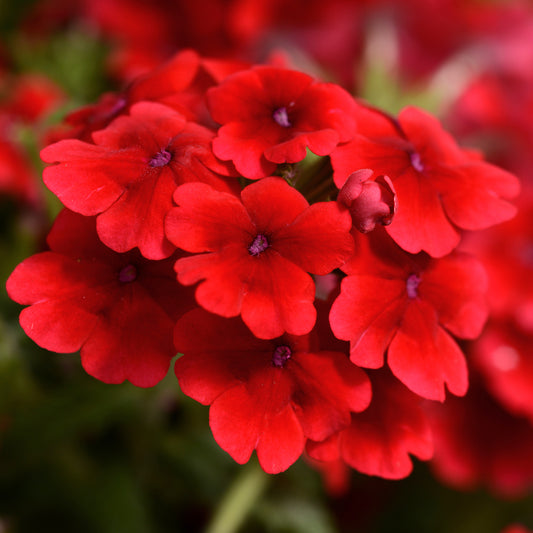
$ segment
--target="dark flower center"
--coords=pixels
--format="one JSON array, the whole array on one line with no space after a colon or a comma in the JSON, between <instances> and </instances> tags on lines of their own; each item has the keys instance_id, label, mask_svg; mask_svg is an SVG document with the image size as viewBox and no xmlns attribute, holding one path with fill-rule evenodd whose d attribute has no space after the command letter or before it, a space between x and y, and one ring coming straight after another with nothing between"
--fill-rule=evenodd
<instances>
[{"instance_id":1,"label":"dark flower center","mask_svg":"<svg viewBox=\"0 0 533 533\"><path fill-rule=\"evenodd\" d=\"M292 127L292 124L289 119L287 109L286 107L280 107L275 110L272 115L275 122L279 125L286 128Z\"/></svg>"},{"instance_id":2,"label":"dark flower center","mask_svg":"<svg viewBox=\"0 0 533 533\"><path fill-rule=\"evenodd\" d=\"M170 152L165 149L162 149L150 159L148 163L150 167L161 167L167 165L171 159L172 155Z\"/></svg>"},{"instance_id":3,"label":"dark flower center","mask_svg":"<svg viewBox=\"0 0 533 533\"><path fill-rule=\"evenodd\" d=\"M423 172L424 170L424 166L422 162L419 154L415 151L414 151L410 153L410 158L411 164L415 170L419 172Z\"/></svg>"},{"instance_id":4,"label":"dark flower center","mask_svg":"<svg viewBox=\"0 0 533 533\"><path fill-rule=\"evenodd\" d=\"M128 264L121 269L118 277L120 282L124 283L128 283L134 281L137 277L137 268L133 265L132 264Z\"/></svg>"},{"instance_id":5,"label":"dark flower center","mask_svg":"<svg viewBox=\"0 0 533 533\"><path fill-rule=\"evenodd\" d=\"M420 283L421 279L417 274L412 274L407 278L406 285L407 294L410 299L415 299L418 295L418 287Z\"/></svg>"},{"instance_id":6,"label":"dark flower center","mask_svg":"<svg viewBox=\"0 0 533 533\"><path fill-rule=\"evenodd\" d=\"M268 248L269 244L266 236L262 234L258 234L248 248L249 253L253 256L257 256Z\"/></svg>"},{"instance_id":7,"label":"dark flower center","mask_svg":"<svg viewBox=\"0 0 533 533\"><path fill-rule=\"evenodd\" d=\"M292 353L290 348L286 345L282 345L277 347L274 351L272 358L272 365L278 368L283 368L288 360L291 358Z\"/></svg>"}]
</instances>

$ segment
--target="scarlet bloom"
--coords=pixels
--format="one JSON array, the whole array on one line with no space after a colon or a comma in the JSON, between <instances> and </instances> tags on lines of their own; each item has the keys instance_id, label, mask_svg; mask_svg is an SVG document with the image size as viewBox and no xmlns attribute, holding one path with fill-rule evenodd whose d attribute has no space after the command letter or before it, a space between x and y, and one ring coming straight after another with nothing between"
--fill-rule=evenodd
<instances>
[{"instance_id":1,"label":"scarlet bloom","mask_svg":"<svg viewBox=\"0 0 533 533\"><path fill-rule=\"evenodd\" d=\"M456 395L464 395L467 389L467 369L464 355L449 333L462 338L475 338L481 331L487 316L487 307L485 302L486 276L482 266L472 257L458 253L436 260L424 254L412 255L403 251L385 234L376 229L373 233L357 238L358 254L342 268L348 275L341 283L341 293L332 306L330 320L333 332L338 338L351 341L351 360L361 367L380 368L384 363L384 355L387 350L387 362L394 375L415 393L426 398L443 401L445 397L444 384Z\"/></svg>"},{"instance_id":2,"label":"scarlet bloom","mask_svg":"<svg viewBox=\"0 0 533 533\"><path fill-rule=\"evenodd\" d=\"M19 264L7 281L7 293L16 302L29 306L20 313L20 323L27 335L43 348L62 353L81 351L81 362L87 372L105 383L119 383L125 380L142 387L153 386L165 376L175 352L173 342L173 328L176 319L195 305L191 292L177 284L172 268L173 258L162 261L148 261L136 251L119 254L104 246L97 237L94 217L85 217L64 209L59 215L48 237L49 251L32 256Z\"/></svg>"},{"instance_id":3,"label":"scarlet bloom","mask_svg":"<svg viewBox=\"0 0 533 533\"><path fill-rule=\"evenodd\" d=\"M354 250L353 240L350 234L351 220L349 213L335 202L321 202L310 206L302 195L280 178L271 177L249 185L241 193L242 202L235 196L215 190L204 184L196 183L185 184L175 191L174 200L179 207L173 208L168 215L166 226L168 238L178 247L195 254L207 252L178 260L175 267L180 282L188 286L202 280L196 291L197 302L208 311L227 317L241 315L254 334L261 338L275 338L286 332L297 335L306 334L312 329L316 318L316 311L314 307L315 286L309 273L326 274L339 267L351 256Z\"/></svg>"},{"instance_id":4,"label":"scarlet bloom","mask_svg":"<svg viewBox=\"0 0 533 533\"><path fill-rule=\"evenodd\" d=\"M510 321L490 321L482 335L476 342L473 347L471 359L473 365L485 378L487 387L491 393L509 412L526 417L533 423L533 381L532 332L522 330Z\"/></svg>"},{"instance_id":5,"label":"scarlet bloom","mask_svg":"<svg viewBox=\"0 0 533 533\"><path fill-rule=\"evenodd\" d=\"M193 181L203 181L228 192L231 188L217 172L228 175L228 168L213 156L209 145L213 135L208 129L185 120L182 115L160 104L143 102L133 105L130 116L117 117L106 129L93 133L94 144L73 140L64 140L47 147L40 153L43 161L57 164L46 168L43 176L45 183L69 209L87 216L99 215L97 221L98 236L105 244L117 252L125 252L137 246L148 259L161 259L169 256L176 249L164 235L164 217L172 206L172 195L178 184Z\"/></svg>"},{"instance_id":6,"label":"scarlet bloom","mask_svg":"<svg viewBox=\"0 0 533 533\"><path fill-rule=\"evenodd\" d=\"M20 121L33 124L58 107L64 102L65 97L61 89L50 80L43 76L35 74L22 74L7 81L7 91L9 92L0 104L0 112L4 115L8 116L14 121ZM2 86L3 93L6 89L6 87Z\"/></svg>"},{"instance_id":7,"label":"scarlet bloom","mask_svg":"<svg viewBox=\"0 0 533 533\"><path fill-rule=\"evenodd\" d=\"M460 239L459 229L478 230L512 218L517 210L505 200L518 195L519 185L516 177L501 169L481 160L479 156L460 148L434 117L414 107L407 107L399 115L397 121L380 112L360 107L357 114L358 122L358 132L353 141L338 147L331 155L335 183L340 189L355 170L371 168L377 175L386 175L392 180L398 201L398 210L387 232L402 248L411 253L425 251L434 257L444 256L456 247Z\"/></svg>"},{"instance_id":8,"label":"scarlet bloom","mask_svg":"<svg viewBox=\"0 0 533 533\"><path fill-rule=\"evenodd\" d=\"M219 86L209 89L207 93L208 106L214 120L222 125L213 143L214 154L224 160L232 160L239 172L245 177L256 179L271 175L279 163L295 163L305 159L307 147L313 153L323 156L330 154L339 143L352 139L355 131L354 109L356 105L352 97L340 87L334 84L317 82L304 73L272 67L262 66L237 73L225 79Z\"/></svg>"},{"instance_id":9,"label":"scarlet bloom","mask_svg":"<svg viewBox=\"0 0 533 533\"><path fill-rule=\"evenodd\" d=\"M42 203L42 195L39 186L38 178L35 174L34 170L28 160L28 155L24 152L23 148L13 143L11 139L4 138L0 134L0 197L8 196L26 203L36 208L40 208Z\"/></svg>"},{"instance_id":10,"label":"scarlet bloom","mask_svg":"<svg viewBox=\"0 0 533 533\"><path fill-rule=\"evenodd\" d=\"M306 449L311 457L318 460L336 463L340 459L353 468L368 475L374 475L389 479L400 479L409 475L413 469L410 453L423 460L431 459L433 452L433 439L429 423L421 405L421 399L406 388L387 371L378 371L370 374L372 386L372 399L369 407L361 413L352 413L351 425L322 442L309 441Z\"/></svg>"},{"instance_id":11,"label":"scarlet bloom","mask_svg":"<svg viewBox=\"0 0 533 533\"><path fill-rule=\"evenodd\" d=\"M511 524L503 530L502 531L501 533L532 533L531 530L520 524Z\"/></svg>"},{"instance_id":12,"label":"scarlet bloom","mask_svg":"<svg viewBox=\"0 0 533 533\"><path fill-rule=\"evenodd\" d=\"M185 354L175 363L175 372L184 393L205 405L210 405L210 426L216 442L240 464L247 462L255 448L262 468L268 473L277 473L285 470L302 455L307 437L319 441L350 424L350 411L361 411L367 407L371 394L370 384L365 372L354 365L340 352L320 351L310 344L308 336L298 337L287 335L271 340L262 340L255 337L238 318L225 319L198 309L183 316L177 323L175 331L175 344L177 349Z\"/></svg>"},{"instance_id":13,"label":"scarlet bloom","mask_svg":"<svg viewBox=\"0 0 533 533\"><path fill-rule=\"evenodd\" d=\"M426 406L434 437L435 450L432 466L439 480L457 489L470 490L480 487L486 487L499 497L516 498L530 494L533 487L533 427L527 418L513 416L494 400L486 391L473 373L472 383L467 395L460 399L451 397L443 404L434 404Z\"/></svg>"}]
</instances>

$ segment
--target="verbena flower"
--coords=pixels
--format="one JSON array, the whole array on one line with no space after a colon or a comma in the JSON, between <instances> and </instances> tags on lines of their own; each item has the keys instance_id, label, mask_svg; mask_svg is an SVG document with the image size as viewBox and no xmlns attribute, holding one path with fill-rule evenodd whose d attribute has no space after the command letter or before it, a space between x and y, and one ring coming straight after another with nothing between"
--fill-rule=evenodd
<instances>
[{"instance_id":1,"label":"verbena flower","mask_svg":"<svg viewBox=\"0 0 533 533\"><path fill-rule=\"evenodd\" d=\"M387 228L387 232L402 248L411 253L425 251L432 256L439 257L448 254L460 243L460 229L479 230L512 218L517 209L507 201L518 194L519 184L515 176L482 160L478 154L460 148L435 118L423 111L413 107L406 107L395 120L376 110L358 107L358 131L353 141L337 147L331 155L335 181L339 189L355 170L371 168L377 175L387 175L391 180L397 196L398 208L393 221Z\"/></svg>"},{"instance_id":2,"label":"verbena flower","mask_svg":"<svg viewBox=\"0 0 533 533\"><path fill-rule=\"evenodd\" d=\"M358 237L358 254L342 268L348 275L342 282L340 295L333 304L330 316L332 330L337 337L350 341L350 356L353 362L363 367L380 368L385 360L395 376L414 392L426 398L443 401L445 397L444 383L453 394L462 395L467 391L467 368L463 353L450 334L463 338L474 338L480 333L488 314L485 298L486 276L481 264L472 257L460 254L434 259L423 253L413 255L403 251L384 233L378 234L376 230L372 235Z\"/></svg>"},{"instance_id":3,"label":"verbena flower","mask_svg":"<svg viewBox=\"0 0 533 533\"><path fill-rule=\"evenodd\" d=\"M18 265L7 281L7 290L10 297L17 302L27 306L20 314L21 326L30 338L43 348L61 353L81 351L82 365L88 373L107 383L120 383L125 380L142 387L154 386L167 374L171 360L175 354L173 342L173 329L176 318L195 305L190 291L176 283L172 268L173 258L160 261L148 261L136 251L119 254L104 246L97 237L95 219L64 210L58 216L48 238L50 250L30 257Z\"/></svg>"},{"instance_id":4,"label":"verbena flower","mask_svg":"<svg viewBox=\"0 0 533 533\"><path fill-rule=\"evenodd\" d=\"M217 443L239 463L246 463L255 449L262 468L269 473L277 473L287 469L302 453L307 439L322 440L350 424L350 412L364 410L368 405L371 394L370 383L365 373L349 361L343 353L319 350L307 336L301 337L286 335L270 340L262 340L253 335L238 318L225 319L202 310L194 310L177 322L174 339L176 347L185 354L176 361L175 370L183 393L210 407L210 426Z\"/></svg>"},{"instance_id":5,"label":"verbena flower","mask_svg":"<svg viewBox=\"0 0 533 533\"><path fill-rule=\"evenodd\" d=\"M44 170L44 182L69 209L84 215L98 215L97 228L99 236L106 245L119 252L125 252L137 246L144 256L151 259L161 259L170 255L176 249L166 238L164 230L164 217L172 206L172 195L178 184L193 181L203 181L223 190L230 191L230 186L215 172L230 173L227 167L213 156L209 146L214 133L193 122L187 122L181 114L161 104L142 102L131 107L130 115L118 117L106 128L93 133L94 144L76 140L62 140L43 149L41 155L44 161L55 164Z\"/></svg>"},{"instance_id":6,"label":"verbena flower","mask_svg":"<svg viewBox=\"0 0 533 533\"><path fill-rule=\"evenodd\" d=\"M350 233L351 219L348 211L335 202L320 202L310 206L302 195L280 178L266 178L247 187L241 192L241 199L199 183L183 185L177 189L173 197L178 206L172 209L167 218L167 233L170 240L177 246L196 255L178 260L175 267L180 282L188 285L200 282L196 294L199 304L209 311L228 317L240 315L253 332L260 338L274 338L285 332L300 335L310 332L315 322L316 312L313 303L315 296L315 286L309 273L326 274L339 267L353 254L354 246Z\"/></svg>"},{"instance_id":7,"label":"verbena flower","mask_svg":"<svg viewBox=\"0 0 533 533\"><path fill-rule=\"evenodd\" d=\"M223 80L219 86L209 89L207 95L209 109L214 120L221 125L213 142L213 153L223 160L232 160L239 172L245 177L255 179L271 175L279 163L297 163L305 158L307 149L320 156L329 155L338 143L350 140L355 133L354 99L338 85L318 82L304 73L273 67L261 66L234 74Z\"/></svg>"}]
</instances>

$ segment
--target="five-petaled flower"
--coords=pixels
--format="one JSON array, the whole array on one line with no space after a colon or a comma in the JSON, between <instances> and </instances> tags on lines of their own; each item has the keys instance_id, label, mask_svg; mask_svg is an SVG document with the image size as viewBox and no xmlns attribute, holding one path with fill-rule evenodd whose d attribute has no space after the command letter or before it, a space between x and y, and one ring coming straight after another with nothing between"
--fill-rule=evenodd
<instances>
[{"instance_id":1,"label":"five-petaled flower","mask_svg":"<svg viewBox=\"0 0 533 533\"><path fill-rule=\"evenodd\" d=\"M387 364L395 376L414 392L428 399L445 401L444 383L455 395L464 395L467 389L467 368L463 353L450 334L463 338L474 338L480 334L488 313L485 297L487 281L483 266L473 257L457 253L436 260L424 253L413 255L402 250L382 231L375 230L372 234L357 237L358 254L342 268L349 275L342 280L341 293L332 306L330 317L332 330L338 338L351 341L350 355L353 362L363 367L381 368L387 351Z\"/></svg>"},{"instance_id":2,"label":"five-petaled flower","mask_svg":"<svg viewBox=\"0 0 533 533\"><path fill-rule=\"evenodd\" d=\"M117 252L125 252L137 246L148 259L161 259L170 256L175 249L164 234L164 217L172 206L172 194L179 184L199 180L226 191L232 190L231 185L217 173L229 175L232 170L213 156L210 147L213 132L193 122L187 122L181 114L158 103L142 102L131 106L130 115L117 117L107 128L93 133L94 144L76 140L63 140L42 149L41 156L44 161L55 164L44 170L44 182L60 199L71 210L87 216L97 215L97 231L101 240Z\"/></svg>"},{"instance_id":3,"label":"five-petaled flower","mask_svg":"<svg viewBox=\"0 0 533 533\"><path fill-rule=\"evenodd\" d=\"M185 354L175 363L175 372L183 392L203 404L210 405L210 425L216 442L239 463L247 462L255 448L261 465L267 473L277 473L287 469L302 454L307 439L321 441L350 424L350 413L364 410L369 405L371 394L370 383L364 371L351 363L344 353L319 350L308 336L285 335L271 340L260 340L250 332L239 318L226 319L199 309L186 314L177 323L174 336L176 347Z\"/></svg>"},{"instance_id":4,"label":"five-petaled flower","mask_svg":"<svg viewBox=\"0 0 533 533\"><path fill-rule=\"evenodd\" d=\"M353 141L338 146L331 155L335 182L340 189L352 173L360 169L372 169L376 174L388 176L392 181L398 200L398 209L391 224L387 228L387 232L402 248L411 253L425 251L434 257L441 257L449 253L459 244L460 236L458 229L473 230L482 229L512 218L517 210L507 200L519 194L519 183L515 176L482 160L477 153L461 149L434 117L414 107L407 107L401 112L396 120L378 111L358 106L357 111L358 131Z\"/></svg>"},{"instance_id":5,"label":"five-petaled flower","mask_svg":"<svg viewBox=\"0 0 533 533\"><path fill-rule=\"evenodd\" d=\"M173 343L173 327L177 318L194 306L194 299L189 289L176 285L172 265L175 257L159 261L149 261L136 251L119 254L104 246L97 237L94 217L84 217L65 209L58 216L48 238L50 250L30 257L17 266L7 282L7 291L12 299L28 307L21 312L20 323L27 335L43 348L61 353L81 351L82 365L88 373L107 383L119 383L125 380L142 387L154 386L167 374L171 360L175 353Z\"/></svg>"},{"instance_id":6,"label":"five-petaled flower","mask_svg":"<svg viewBox=\"0 0 533 533\"><path fill-rule=\"evenodd\" d=\"M243 189L240 200L235 196L215 190L204 184L194 183L183 185L175 191L174 200L179 205L169 212L166 225L168 238L177 246L196 255L179 259L175 266L180 282L188 286L201 281L196 292L197 302L208 311L227 317L240 316L257 337L266 339L278 337L286 332L296 335L309 334L315 322L316 312L313 303L315 296L315 286L310 274L326 274L343 265L355 251L350 231L352 222L349 211L335 202L319 202L310 206L302 195L280 178L270 177L254 183Z\"/></svg>"},{"instance_id":7,"label":"five-petaled flower","mask_svg":"<svg viewBox=\"0 0 533 533\"><path fill-rule=\"evenodd\" d=\"M229 77L218 86L210 89L207 94L209 108L215 121L222 124L213 143L214 154L224 160L232 160L239 172L244 176L255 179L271 175L279 163L295 163L305 159L307 147L313 153L323 156L330 154L337 145L353 138L356 126L354 112L356 105L352 97L337 85L318 82L304 73L279 68L262 66L240 72Z\"/></svg>"}]
</instances>

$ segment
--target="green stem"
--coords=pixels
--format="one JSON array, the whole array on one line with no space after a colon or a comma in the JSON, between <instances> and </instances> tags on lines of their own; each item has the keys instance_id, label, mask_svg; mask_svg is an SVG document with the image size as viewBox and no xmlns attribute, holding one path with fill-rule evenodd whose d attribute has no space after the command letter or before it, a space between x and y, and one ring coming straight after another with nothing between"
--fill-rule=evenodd
<instances>
[{"instance_id":1,"label":"green stem","mask_svg":"<svg viewBox=\"0 0 533 533\"><path fill-rule=\"evenodd\" d=\"M265 489L270 476L264 473L256 461L251 461L242 471L228 491L218 507L210 523L204 533L236 533L259 498Z\"/></svg>"},{"instance_id":2,"label":"green stem","mask_svg":"<svg viewBox=\"0 0 533 533\"><path fill-rule=\"evenodd\" d=\"M331 174L331 167L329 163L329 158L314 156L308 163L305 159L302 163L306 163L301 170L301 174L296 183L296 188L305 196L307 196L308 191L314 188L317 182L321 182L329 174Z\"/></svg>"},{"instance_id":3,"label":"green stem","mask_svg":"<svg viewBox=\"0 0 533 533\"><path fill-rule=\"evenodd\" d=\"M327 201L337 195L338 191L337 187L335 185L331 176L329 176L326 180L319 184L312 190L307 193L306 198L310 204L321 201Z\"/></svg>"}]
</instances>

